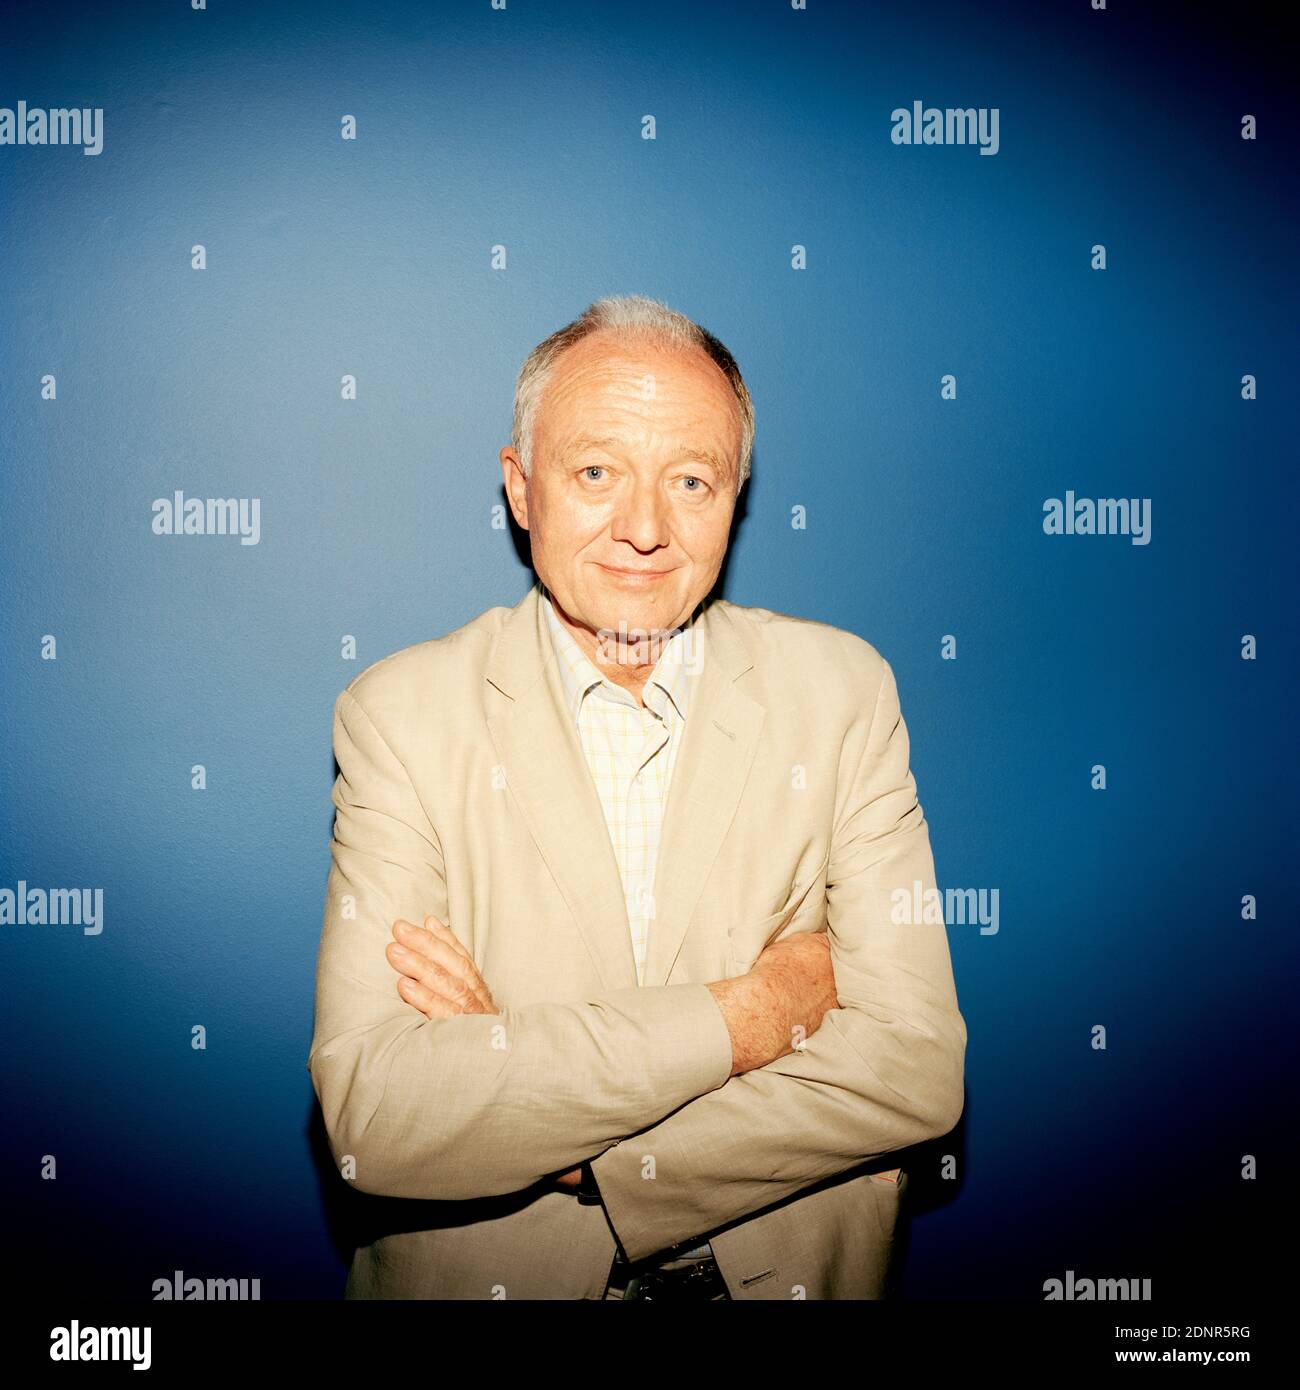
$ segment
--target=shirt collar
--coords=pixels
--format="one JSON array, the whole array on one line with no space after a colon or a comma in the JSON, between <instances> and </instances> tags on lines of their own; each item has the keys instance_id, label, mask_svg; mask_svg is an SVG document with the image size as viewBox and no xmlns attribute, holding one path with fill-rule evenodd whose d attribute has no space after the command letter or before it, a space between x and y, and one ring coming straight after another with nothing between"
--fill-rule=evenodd
<instances>
[{"instance_id":1,"label":"shirt collar","mask_svg":"<svg viewBox=\"0 0 1300 1390\"><path fill-rule=\"evenodd\" d=\"M646 705L654 709L659 702L654 687L658 687L671 701L681 718L685 719L694 682L702 666L704 625L699 621L700 611L698 607L689 621L675 632L661 650L659 659L646 683L644 694ZM601 686L617 700L635 703L635 696L601 674L556 614L546 585L540 585L544 610L556 653L558 669L570 715L576 723L585 697L593 688Z\"/></svg>"}]
</instances>

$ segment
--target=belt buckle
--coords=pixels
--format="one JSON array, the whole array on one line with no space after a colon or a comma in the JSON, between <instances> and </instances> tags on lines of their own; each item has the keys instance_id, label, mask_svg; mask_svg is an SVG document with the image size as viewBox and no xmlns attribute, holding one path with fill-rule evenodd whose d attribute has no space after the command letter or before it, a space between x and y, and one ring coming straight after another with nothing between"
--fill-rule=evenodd
<instances>
[{"instance_id":1,"label":"belt buckle","mask_svg":"<svg viewBox=\"0 0 1300 1390\"><path fill-rule=\"evenodd\" d=\"M715 1290L725 1291L725 1285L715 1259L710 1256L687 1262L667 1262L633 1271L628 1266L629 1276L623 1298L647 1301L711 1301Z\"/></svg>"}]
</instances>

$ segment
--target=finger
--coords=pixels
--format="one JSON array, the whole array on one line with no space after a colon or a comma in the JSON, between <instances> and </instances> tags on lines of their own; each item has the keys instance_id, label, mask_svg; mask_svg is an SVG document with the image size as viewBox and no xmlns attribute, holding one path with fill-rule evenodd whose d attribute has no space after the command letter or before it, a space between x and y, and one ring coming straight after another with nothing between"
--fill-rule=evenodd
<instances>
[{"instance_id":1,"label":"finger","mask_svg":"<svg viewBox=\"0 0 1300 1390\"><path fill-rule=\"evenodd\" d=\"M495 1012L490 992L472 959L445 927L440 933L419 928L399 918L394 924L394 935L399 939L387 948L390 964L403 973L419 977L430 986L459 999L465 991L477 999L477 1012ZM425 962L437 968L431 976ZM450 943L442 933L452 937Z\"/></svg>"},{"instance_id":2,"label":"finger","mask_svg":"<svg viewBox=\"0 0 1300 1390\"><path fill-rule=\"evenodd\" d=\"M429 1017L452 1017L464 1014L494 1014L498 1012L489 999L486 1006L476 993L466 990L460 983L445 975L438 979L433 972L421 978L402 974L399 979L399 994L413 1002L418 1000L418 1007Z\"/></svg>"},{"instance_id":3,"label":"finger","mask_svg":"<svg viewBox=\"0 0 1300 1390\"><path fill-rule=\"evenodd\" d=\"M394 922L393 931L396 944L439 965L450 974L467 978L477 972L472 959L454 939L448 940L447 935L418 927L402 918Z\"/></svg>"},{"instance_id":4,"label":"finger","mask_svg":"<svg viewBox=\"0 0 1300 1390\"><path fill-rule=\"evenodd\" d=\"M436 917L428 916L424 922L424 927L436 936L451 946L472 963L472 955L450 928L440 922Z\"/></svg>"},{"instance_id":5,"label":"finger","mask_svg":"<svg viewBox=\"0 0 1300 1390\"><path fill-rule=\"evenodd\" d=\"M474 983L462 973L460 968L446 958L453 954L449 952L441 959L434 959L432 955L411 949L395 942L386 947L386 957L389 963L400 975L408 976L457 1003L475 995Z\"/></svg>"},{"instance_id":6,"label":"finger","mask_svg":"<svg viewBox=\"0 0 1300 1390\"><path fill-rule=\"evenodd\" d=\"M397 990L402 999L430 1019L443 1019L458 1016L461 1011L450 1001L419 981L408 976L400 976L397 982Z\"/></svg>"},{"instance_id":7,"label":"finger","mask_svg":"<svg viewBox=\"0 0 1300 1390\"><path fill-rule=\"evenodd\" d=\"M449 969L440 961L435 961L428 956L411 950L395 942L385 949L388 962L400 975L407 976L453 1005L456 1013L493 1013L497 1011L485 984L475 972L468 976L460 973L458 969Z\"/></svg>"},{"instance_id":8,"label":"finger","mask_svg":"<svg viewBox=\"0 0 1300 1390\"><path fill-rule=\"evenodd\" d=\"M393 936L401 943L423 952L434 942L473 966L473 957L450 929L446 927L433 917L426 917L424 926L420 927L405 919L397 919L393 924Z\"/></svg>"}]
</instances>

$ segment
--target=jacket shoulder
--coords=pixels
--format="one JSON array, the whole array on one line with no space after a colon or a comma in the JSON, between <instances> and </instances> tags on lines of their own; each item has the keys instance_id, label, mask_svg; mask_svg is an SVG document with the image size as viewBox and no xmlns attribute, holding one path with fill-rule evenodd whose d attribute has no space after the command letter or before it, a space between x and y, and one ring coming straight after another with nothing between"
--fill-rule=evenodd
<instances>
[{"instance_id":1,"label":"jacket shoulder","mask_svg":"<svg viewBox=\"0 0 1300 1390\"><path fill-rule=\"evenodd\" d=\"M773 660L792 670L804 669L814 681L841 679L859 696L866 685L873 693L879 686L888 663L880 652L871 642L855 633L818 620L788 614L758 606L743 606L726 602L726 611L745 632L757 656Z\"/></svg>"},{"instance_id":2,"label":"jacket shoulder","mask_svg":"<svg viewBox=\"0 0 1300 1390\"><path fill-rule=\"evenodd\" d=\"M349 697L374 719L399 710L410 710L413 701L472 688L466 681L476 670L484 670L492 641L513 610L507 606L495 606L446 634L395 651L369 665L348 683L338 700Z\"/></svg>"}]
</instances>

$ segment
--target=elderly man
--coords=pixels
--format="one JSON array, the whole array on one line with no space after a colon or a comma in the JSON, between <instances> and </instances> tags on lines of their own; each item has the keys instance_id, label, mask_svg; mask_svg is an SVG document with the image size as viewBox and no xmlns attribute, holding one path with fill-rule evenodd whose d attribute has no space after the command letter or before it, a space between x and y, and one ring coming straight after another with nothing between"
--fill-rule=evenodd
<instances>
[{"instance_id":1,"label":"elderly man","mask_svg":"<svg viewBox=\"0 0 1300 1390\"><path fill-rule=\"evenodd\" d=\"M354 679L335 705L336 811L309 1068L341 1175L358 1190L398 1200L376 1205L377 1234L355 1252L346 1295L356 1298L725 1299L880 1298L906 1179L888 1155L951 1130L962 1110L965 1037L943 924L906 920L916 884L934 888L933 862L892 669L867 641L826 624L712 598L753 447L753 403L733 357L713 335L660 303L636 297L600 301L529 354L517 382L512 444L499 454L510 508L529 536L538 581L515 607L493 607L455 632L390 655Z\"/></svg>"}]
</instances>

